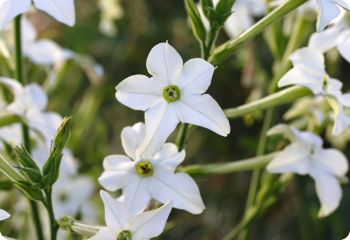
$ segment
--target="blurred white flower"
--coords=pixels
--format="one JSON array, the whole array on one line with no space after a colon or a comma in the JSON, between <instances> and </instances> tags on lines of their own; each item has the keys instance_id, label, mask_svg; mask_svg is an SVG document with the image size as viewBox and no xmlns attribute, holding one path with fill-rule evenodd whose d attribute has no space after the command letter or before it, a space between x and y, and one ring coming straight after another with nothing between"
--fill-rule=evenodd
<instances>
[{"instance_id":1,"label":"blurred white flower","mask_svg":"<svg viewBox=\"0 0 350 240\"><path fill-rule=\"evenodd\" d=\"M100 31L104 34L111 37L112 36L116 35L117 32L117 28L114 21L120 19L123 15L124 13L121 4L120 0L99 0L98 3L101 13L101 18L99 26Z\"/></svg>"},{"instance_id":2,"label":"blurred white flower","mask_svg":"<svg viewBox=\"0 0 350 240\"><path fill-rule=\"evenodd\" d=\"M153 77L148 77L144 75L134 75L126 79L117 85L116 90L116 97L118 101L133 109L145 111L146 137L140 151L156 151L166 140L180 122L188 123L201 126L209 129L225 137L230 131L230 126L228 120L220 107L214 99L209 94L204 94L210 85L214 69L212 65L204 60L199 58L192 59L183 64L182 58L174 48L166 43L161 43L152 48L148 56L146 64L148 71Z\"/></svg>"},{"instance_id":3,"label":"blurred white flower","mask_svg":"<svg viewBox=\"0 0 350 240\"><path fill-rule=\"evenodd\" d=\"M336 18L341 14L341 8L350 11L350 0L317 0L317 2L319 6L319 14L317 22L317 30L318 32L322 31Z\"/></svg>"},{"instance_id":4,"label":"blurred white flower","mask_svg":"<svg viewBox=\"0 0 350 240\"><path fill-rule=\"evenodd\" d=\"M57 20L70 26L73 26L75 23L75 7L74 0L33 0L33 2L36 8L41 10L52 16ZM31 5L32 0L4 0L0 0L0 29L2 29L12 20L17 16L29 10Z\"/></svg>"},{"instance_id":5,"label":"blurred white flower","mask_svg":"<svg viewBox=\"0 0 350 240\"><path fill-rule=\"evenodd\" d=\"M321 208L319 212L319 217L325 217L327 216L337 209L342 197L342 190L338 179L345 179L348 168L348 163L346 158L343 153L335 149L324 149L322 146L323 142L320 137L312 133L299 131L286 125L277 125L268 132L269 135L282 134L291 141L291 144L289 145L272 160L267 167L267 170L272 173L296 173L302 175L310 175L314 180L316 184L316 191L321 204Z\"/></svg>"},{"instance_id":6,"label":"blurred white flower","mask_svg":"<svg viewBox=\"0 0 350 240\"><path fill-rule=\"evenodd\" d=\"M328 28L324 31L319 33L314 33L310 38L309 47L316 49L324 53L331 49L336 47L342 57L350 63L350 28L345 18L344 20Z\"/></svg>"},{"instance_id":7,"label":"blurred white flower","mask_svg":"<svg viewBox=\"0 0 350 240\"><path fill-rule=\"evenodd\" d=\"M128 156L122 155L111 155L106 157L103 164L105 171L99 179L100 184L110 191L123 190L123 197L126 202L134 212L139 212L146 208L151 199L164 203L172 199L174 208L182 209L195 214L201 213L205 207L202 200L198 187L193 179L188 175L184 173L175 173L176 167L185 159L185 151L178 152L176 145L169 143L164 144L160 150L152 156L137 156L137 148L141 145L145 135L145 129L144 124L139 123L131 127L124 128L121 134L123 148Z\"/></svg>"},{"instance_id":8,"label":"blurred white flower","mask_svg":"<svg viewBox=\"0 0 350 240\"><path fill-rule=\"evenodd\" d=\"M114 200L110 195L103 191L101 191L101 197L104 203L105 209L105 219L107 227L103 227L98 233L88 240L110 240L121 239L144 240L153 238L159 236L162 232L164 228L172 207L172 203L170 202L157 209L140 213L136 215L131 212L128 206L117 200Z\"/></svg>"},{"instance_id":9,"label":"blurred white flower","mask_svg":"<svg viewBox=\"0 0 350 240\"><path fill-rule=\"evenodd\" d=\"M350 116L345 109L350 107L350 94L343 94L341 90L342 88L342 83L338 80L330 77L327 73L325 67L325 60L323 55L320 51L309 47L300 49L293 53L290 58L294 67L283 76L278 83L279 88L290 85L300 85L308 88L316 95L320 94L326 97L328 102L334 111L335 116L333 132L334 135L340 135L350 124Z\"/></svg>"},{"instance_id":10,"label":"blurred white flower","mask_svg":"<svg viewBox=\"0 0 350 240\"><path fill-rule=\"evenodd\" d=\"M13 79L2 77L0 77L0 83L7 87L12 93L15 99L7 106L6 110L11 113L22 117L29 127L37 131L42 135L45 140L51 141L56 133L56 131L59 126L61 122L62 118L59 114L52 112L46 112L44 111L48 103L48 99L46 94L42 88L37 84L33 83L26 86L22 86L19 82ZM48 142L47 145L50 146L51 142Z\"/></svg>"}]
</instances>

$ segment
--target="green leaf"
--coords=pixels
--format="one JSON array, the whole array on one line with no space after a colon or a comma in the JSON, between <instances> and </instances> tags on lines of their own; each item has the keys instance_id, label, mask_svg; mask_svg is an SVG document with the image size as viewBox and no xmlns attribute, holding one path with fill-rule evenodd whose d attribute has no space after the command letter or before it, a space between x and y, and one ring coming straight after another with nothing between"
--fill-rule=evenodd
<instances>
[{"instance_id":1,"label":"green leaf","mask_svg":"<svg viewBox=\"0 0 350 240\"><path fill-rule=\"evenodd\" d=\"M193 0L185 0L185 5L187 12L190 17L192 25L192 29L195 36L202 45L204 45L206 40L206 30L204 25L200 14L196 5Z\"/></svg>"},{"instance_id":2,"label":"green leaf","mask_svg":"<svg viewBox=\"0 0 350 240\"><path fill-rule=\"evenodd\" d=\"M212 0L201 0L200 3L201 1L201 6L204 14L208 20L211 18L213 12L215 12L214 7Z\"/></svg>"},{"instance_id":3,"label":"green leaf","mask_svg":"<svg viewBox=\"0 0 350 240\"><path fill-rule=\"evenodd\" d=\"M222 26L230 15L232 14L232 10L233 6L236 1L237 0L220 0L217 5L215 9L215 14L216 12L215 18L217 18L212 21L215 21L218 25Z\"/></svg>"},{"instance_id":4,"label":"green leaf","mask_svg":"<svg viewBox=\"0 0 350 240\"><path fill-rule=\"evenodd\" d=\"M28 182L24 181L18 181L20 182L15 182L15 184L29 199L34 200L42 201L44 199L43 194L43 193L40 188L37 187Z\"/></svg>"},{"instance_id":5,"label":"green leaf","mask_svg":"<svg viewBox=\"0 0 350 240\"><path fill-rule=\"evenodd\" d=\"M55 138L53 144L49 157L45 164L43 168L43 174L42 185L45 186L52 186L57 180L59 176L59 171L64 148L66 145L69 139L70 135L71 121L71 117L67 117L65 118L64 118L58 130Z\"/></svg>"}]
</instances>

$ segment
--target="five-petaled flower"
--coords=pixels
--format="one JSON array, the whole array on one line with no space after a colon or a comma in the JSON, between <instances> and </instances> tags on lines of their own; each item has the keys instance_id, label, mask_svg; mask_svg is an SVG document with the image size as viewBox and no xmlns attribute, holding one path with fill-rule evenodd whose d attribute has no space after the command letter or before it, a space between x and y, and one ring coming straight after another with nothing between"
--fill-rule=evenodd
<instances>
[{"instance_id":1,"label":"five-petaled flower","mask_svg":"<svg viewBox=\"0 0 350 240\"><path fill-rule=\"evenodd\" d=\"M99 179L102 186L111 191L115 191L119 189L123 190L123 197L126 202L134 212L138 212L147 207L151 199L164 203L172 200L174 208L184 209L194 214L199 214L205 208L197 185L193 179L188 175L184 173L175 173L176 167L185 159L185 151L178 152L177 147L171 143L164 144L159 151L152 156L145 157L137 155L137 149L141 144L145 136L145 129L144 124L139 123L131 127L124 128L121 135L122 140L122 144L126 153L129 157L122 155L111 155L106 157L103 164L105 171Z\"/></svg>"},{"instance_id":2,"label":"five-petaled flower","mask_svg":"<svg viewBox=\"0 0 350 240\"><path fill-rule=\"evenodd\" d=\"M192 59L183 64L183 60L176 50L167 43L160 43L151 50L148 56L146 65L149 73L153 76L151 78L143 75L134 75L121 82L116 88L116 98L125 105L133 109L145 111L146 137L140 151L147 151L151 153L161 146L166 140L176 127L179 122L189 123L207 128L225 137L230 131L230 126L228 120L220 107L214 99L209 94L204 94L210 85L214 69L213 65L202 59L198 58Z\"/></svg>"},{"instance_id":3,"label":"five-petaled flower","mask_svg":"<svg viewBox=\"0 0 350 240\"><path fill-rule=\"evenodd\" d=\"M75 22L75 11L74 0L33 0L33 2L36 8L46 12L47 13L52 16L57 20L70 26L73 26ZM0 29L2 29L12 20L17 16L29 10L32 2L32 0L4 0L0 0Z\"/></svg>"},{"instance_id":4,"label":"five-petaled flower","mask_svg":"<svg viewBox=\"0 0 350 240\"><path fill-rule=\"evenodd\" d=\"M119 201L112 198L108 193L101 191L101 197L103 201L105 209L105 219L107 227L102 227L98 233L88 240L144 240L153 238L159 236L163 230L172 208L172 203L169 202L157 209L136 214L133 213L129 208L129 206Z\"/></svg>"},{"instance_id":5,"label":"five-petaled flower","mask_svg":"<svg viewBox=\"0 0 350 240\"><path fill-rule=\"evenodd\" d=\"M310 132L302 132L283 124L273 127L268 133L269 135L282 134L291 141L291 144L289 145L272 160L267 167L267 170L272 173L296 173L302 175L310 175L314 180L316 184L316 189L318 197L321 203L321 208L319 212L319 217L326 217L338 208L342 195L342 190L338 179L345 179L348 168L348 163L346 158L343 153L335 149L324 149L322 146L323 142L320 137Z\"/></svg>"},{"instance_id":6,"label":"five-petaled flower","mask_svg":"<svg viewBox=\"0 0 350 240\"><path fill-rule=\"evenodd\" d=\"M325 96L335 114L335 121L333 129L333 135L340 135L350 124L350 117L346 112L350 105L350 94L343 94L341 90L342 88L342 83L338 80L330 77L325 70L325 60L323 54L319 51L313 48L308 47L297 50L290 58L293 63L294 67L283 76L278 83L279 88L290 85L300 85L308 88L316 95L321 95Z\"/></svg>"}]
</instances>

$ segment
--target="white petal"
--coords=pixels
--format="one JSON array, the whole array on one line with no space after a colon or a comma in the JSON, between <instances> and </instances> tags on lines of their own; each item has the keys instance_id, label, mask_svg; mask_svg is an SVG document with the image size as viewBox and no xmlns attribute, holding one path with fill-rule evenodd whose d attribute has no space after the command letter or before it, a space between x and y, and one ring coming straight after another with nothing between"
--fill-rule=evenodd
<instances>
[{"instance_id":1,"label":"white petal","mask_svg":"<svg viewBox=\"0 0 350 240\"><path fill-rule=\"evenodd\" d=\"M121 230L125 229L130 223L132 219L132 216L128 209L126 205L112 198L109 194L104 191L101 191L100 194L104 204L105 210L105 220L107 225L109 229L116 233L117 233Z\"/></svg>"},{"instance_id":2,"label":"white petal","mask_svg":"<svg viewBox=\"0 0 350 240\"><path fill-rule=\"evenodd\" d=\"M337 209L340 203L342 196L342 190L340 185L336 177L328 173L325 173L316 171L311 174L315 181L316 185L316 191L319 199L321 203L321 207L319 212L318 215L320 217L325 217L329 215Z\"/></svg>"},{"instance_id":3,"label":"white petal","mask_svg":"<svg viewBox=\"0 0 350 240\"><path fill-rule=\"evenodd\" d=\"M278 83L278 87L283 87L292 85L296 85L303 86L308 88L316 95L322 93L323 89L323 76L317 74L313 74L313 73L308 71L304 68L300 67L295 67L287 72L279 81Z\"/></svg>"},{"instance_id":4,"label":"white petal","mask_svg":"<svg viewBox=\"0 0 350 240\"><path fill-rule=\"evenodd\" d=\"M349 11L350 11L350 1L348 0L333 0L333 2L337 4L343 8Z\"/></svg>"},{"instance_id":5,"label":"white petal","mask_svg":"<svg viewBox=\"0 0 350 240\"><path fill-rule=\"evenodd\" d=\"M339 36L342 32L342 28L338 27L332 27L322 32L312 34L309 41L309 47L316 49L319 51L323 52L323 53L337 46L337 45L339 41Z\"/></svg>"},{"instance_id":6,"label":"white petal","mask_svg":"<svg viewBox=\"0 0 350 240\"><path fill-rule=\"evenodd\" d=\"M334 136L338 136L342 134L350 125L350 115L349 115L344 111L343 107L337 100L329 98L327 98L327 100L334 112L335 119L334 120L334 124L333 128L332 133Z\"/></svg>"},{"instance_id":7,"label":"white petal","mask_svg":"<svg viewBox=\"0 0 350 240\"><path fill-rule=\"evenodd\" d=\"M105 158L103 164L105 170L99 179L100 184L105 188L110 191L115 191L124 187L130 182L136 178L135 174L134 163L130 159L125 156L121 155L110 155Z\"/></svg>"},{"instance_id":8,"label":"white petal","mask_svg":"<svg viewBox=\"0 0 350 240\"><path fill-rule=\"evenodd\" d=\"M272 173L297 173L303 175L308 174L310 166L310 153L309 148L306 148L302 145L293 143L288 146L273 159L267 166L267 170Z\"/></svg>"},{"instance_id":9,"label":"white petal","mask_svg":"<svg viewBox=\"0 0 350 240\"><path fill-rule=\"evenodd\" d=\"M140 214L135 217L132 228L133 236L133 240L139 240L150 239L159 236L162 232L164 228L172 208L172 202L170 202L157 209L151 211L147 211Z\"/></svg>"},{"instance_id":10,"label":"white petal","mask_svg":"<svg viewBox=\"0 0 350 240\"><path fill-rule=\"evenodd\" d=\"M146 76L142 75L134 75L127 78L117 85L116 90L116 97L118 101L127 106L133 109L138 110L142 110L144 111L162 101L165 101L162 96L163 90L165 86L160 82Z\"/></svg>"},{"instance_id":11,"label":"white petal","mask_svg":"<svg viewBox=\"0 0 350 240\"><path fill-rule=\"evenodd\" d=\"M324 30L331 22L334 19L340 14L340 10L338 6L335 5L333 1L327 0L317 0L320 10L320 11L317 22L317 31L319 32Z\"/></svg>"},{"instance_id":12,"label":"white petal","mask_svg":"<svg viewBox=\"0 0 350 240\"><path fill-rule=\"evenodd\" d=\"M204 60L199 58L188 60L185 64L180 78L178 78L178 81L174 81L172 84L179 86L181 90L181 95L185 95L200 94L206 92L211 83L211 82L215 67L208 62Z\"/></svg>"},{"instance_id":13,"label":"white petal","mask_svg":"<svg viewBox=\"0 0 350 240\"><path fill-rule=\"evenodd\" d=\"M179 122L178 116L176 114L173 103L169 104L164 102L164 103L156 105L145 112L145 116L146 134L144 141L138 150L138 155L145 157L153 156L157 152L158 152L169 136L174 130Z\"/></svg>"},{"instance_id":14,"label":"white petal","mask_svg":"<svg viewBox=\"0 0 350 240\"><path fill-rule=\"evenodd\" d=\"M179 117L182 122L197 125L209 129L214 132L218 134L223 136L227 136L230 132L230 125L228 120L224 113L220 107L217 103L210 95L205 94L203 95L194 95L190 96L182 97L180 102L176 106L177 113Z\"/></svg>"},{"instance_id":15,"label":"white petal","mask_svg":"<svg viewBox=\"0 0 350 240\"><path fill-rule=\"evenodd\" d=\"M183 67L183 61L181 57L178 53L172 46L167 43L160 43L153 47L148 55L146 65L149 73L157 79L168 85L169 84L179 77Z\"/></svg>"},{"instance_id":16,"label":"white petal","mask_svg":"<svg viewBox=\"0 0 350 240\"><path fill-rule=\"evenodd\" d=\"M136 160L136 151L137 149L141 144L145 137L145 125L141 122L136 124L131 127L124 127L121 133L121 139L123 148L126 154L132 158L132 159Z\"/></svg>"},{"instance_id":17,"label":"white petal","mask_svg":"<svg viewBox=\"0 0 350 240\"><path fill-rule=\"evenodd\" d=\"M1 209L0 210L0 221L2 221L10 217L10 214L7 212Z\"/></svg>"},{"instance_id":18,"label":"white petal","mask_svg":"<svg viewBox=\"0 0 350 240\"><path fill-rule=\"evenodd\" d=\"M177 152L171 155L165 156L165 154L157 154L154 158L155 164L156 164L166 170L171 172L175 172L177 166L183 162L185 158L185 152L183 149L181 152L175 151ZM177 149L176 145L172 144L172 145L176 147L176 149Z\"/></svg>"},{"instance_id":19,"label":"white petal","mask_svg":"<svg viewBox=\"0 0 350 240\"><path fill-rule=\"evenodd\" d=\"M317 49L313 49L309 47L305 47L294 52L290 57L291 61L292 61L294 66L302 66L309 70L310 71L314 72L314 74L318 74L323 76L325 73L325 60L323 54Z\"/></svg>"},{"instance_id":20,"label":"white petal","mask_svg":"<svg viewBox=\"0 0 350 240\"><path fill-rule=\"evenodd\" d=\"M198 214L202 213L205 208L203 201L201 197L199 189L197 185L193 179L189 175L182 173L178 173L174 174L163 171L155 171L152 179L152 183L149 187L149 191L151 192L153 198L163 203L165 203L171 200L173 201L173 207L176 208L185 210L193 214Z\"/></svg>"},{"instance_id":21,"label":"white petal","mask_svg":"<svg viewBox=\"0 0 350 240\"><path fill-rule=\"evenodd\" d=\"M70 26L73 26L75 23L75 7L74 0L33 0L34 3L36 7L37 8L44 11L55 18L57 20Z\"/></svg>"},{"instance_id":22,"label":"white petal","mask_svg":"<svg viewBox=\"0 0 350 240\"><path fill-rule=\"evenodd\" d=\"M343 37L340 42L338 46L338 49L343 58L350 63L350 30L348 30L343 36Z\"/></svg>"},{"instance_id":23,"label":"white petal","mask_svg":"<svg viewBox=\"0 0 350 240\"><path fill-rule=\"evenodd\" d=\"M241 33L246 30L251 26L253 25L254 21L253 17L250 15L249 10L245 5L241 4L237 7L238 4L234 4L236 5L233 11L233 14L230 15L226 21L224 26L225 30L231 39L232 38L236 36L237 36ZM238 0L237 3L239 2Z\"/></svg>"},{"instance_id":24,"label":"white petal","mask_svg":"<svg viewBox=\"0 0 350 240\"><path fill-rule=\"evenodd\" d=\"M22 95L23 95L24 88L23 87L17 80L9 78L4 77L0 77L0 84L2 84L9 88L10 90L13 94L16 99L16 96L19 97Z\"/></svg>"},{"instance_id":25,"label":"white petal","mask_svg":"<svg viewBox=\"0 0 350 240\"><path fill-rule=\"evenodd\" d=\"M47 39L41 39L43 40L38 40L24 47L24 55L31 59L33 62L40 65L49 66L56 64L61 64L69 59L73 58L73 53L70 51L62 48L57 44L51 40Z\"/></svg>"},{"instance_id":26,"label":"white petal","mask_svg":"<svg viewBox=\"0 0 350 240\"><path fill-rule=\"evenodd\" d=\"M147 185L149 184L149 180L150 179L146 178L141 179L139 178L140 177L136 178L126 186L123 190L123 196L125 201L129 206L130 210L134 213L138 213L143 211L148 205L151 199L151 197L148 191Z\"/></svg>"},{"instance_id":27,"label":"white petal","mask_svg":"<svg viewBox=\"0 0 350 240\"><path fill-rule=\"evenodd\" d=\"M348 172L348 168L349 168L347 159L345 155L340 151L336 149L327 149L320 151L316 158L316 159L326 167L329 172L335 175L340 177L344 176Z\"/></svg>"},{"instance_id":28,"label":"white petal","mask_svg":"<svg viewBox=\"0 0 350 240\"><path fill-rule=\"evenodd\" d=\"M46 93L43 89L42 87L35 83L33 83L26 86L25 85L24 92L24 96L21 97L26 101L27 106L28 105L30 105L30 108L34 108L41 111L45 109L48 103L48 98Z\"/></svg>"},{"instance_id":29,"label":"white petal","mask_svg":"<svg viewBox=\"0 0 350 240\"><path fill-rule=\"evenodd\" d=\"M0 3L0 13L1 11L0 18L0 30L1 30L11 21L17 16L22 13L26 12L29 9L31 2L30 0L1 0Z\"/></svg>"},{"instance_id":30,"label":"white petal","mask_svg":"<svg viewBox=\"0 0 350 240\"><path fill-rule=\"evenodd\" d=\"M101 228L96 235L95 235L88 239L89 240L115 240L116 236L116 234L112 232L109 228L105 227L103 228Z\"/></svg>"}]
</instances>

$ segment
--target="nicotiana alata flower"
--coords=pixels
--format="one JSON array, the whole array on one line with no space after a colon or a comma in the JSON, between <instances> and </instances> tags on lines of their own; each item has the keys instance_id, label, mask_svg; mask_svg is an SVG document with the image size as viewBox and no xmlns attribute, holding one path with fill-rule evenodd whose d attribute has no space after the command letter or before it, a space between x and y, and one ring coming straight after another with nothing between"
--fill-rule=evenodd
<instances>
[{"instance_id":1,"label":"nicotiana alata flower","mask_svg":"<svg viewBox=\"0 0 350 240\"><path fill-rule=\"evenodd\" d=\"M286 125L277 125L268 132L269 135L278 134L282 134L291 141L291 144L289 145L272 160L267 167L267 170L272 173L296 173L302 175L310 175L314 180L316 184L316 191L321 204L321 208L319 212L319 217L323 217L327 216L337 209L342 197L342 190L338 179L344 179L348 170L348 163L346 158L343 153L335 149L324 149L322 146L323 142L320 137L310 132L302 132L290 127Z\"/></svg>"},{"instance_id":2,"label":"nicotiana alata flower","mask_svg":"<svg viewBox=\"0 0 350 240\"><path fill-rule=\"evenodd\" d=\"M116 97L118 101L133 109L145 111L146 136L143 144L140 149L142 152L147 146L150 152L163 144L179 122L189 123L207 128L225 137L230 131L230 126L228 120L220 107L214 99L209 94L204 94L210 85L214 69L213 65L202 59L198 58L192 59L183 64L183 60L176 50L167 43L161 43L152 48L148 56L146 65L149 73L153 76L151 78L143 75L134 75L126 79L117 85L116 90Z\"/></svg>"},{"instance_id":3,"label":"nicotiana alata flower","mask_svg":"<svg viewBox=\"0 0 350 240\"><path fill-rule=\"evenodd\" d=\"M139 123L131 127L127 127L123 129L121 135L123 148L128 156L120 155L111 155L106 157L103 164L105 170L99 180L102 186L111 191L115 191L119 189L123 189L123 198L133 211L138 212L147 207L151 199L164 203L172 199L174 208L183 209L197 215L202 212L205 207L202 200L198 187L193 179L188 175L184 173L175 173L176 167L185 159L185 151L178 152L176 145L169 143L164 144L158 152L151 156L138 156L136 149L141 145L145 135L145 129L144 124Z\"/></svg>"},{"instance_id":4,"label":"nicotiana alata flower","mask_svg":"<svg viewBox=\"0 0 350 240\"><path fill-rule=\"evenodd\" d=\"M338 80L330 77L327 73L325 67L325 60L323 55L320 51L309 47L300 49L293 53L290 58L293 63L294 67L283 76L278 83L279 88L290 85L300 85L308 88L316 95L320 94L327 97L327 99L335 114L335 122L333 130L333 135L340 135L350 124L350 117L346 112L346 108L350 108L350 95L341 93L342 83Z\"/></svg>"},{"instance_id":5,"label":"nicotiana alata flower","mask_svg":"<svg viewBox=\"0 0 350 240\"><path fill-rule=\"evenodd\" d=\"M73 26L75 22L75 7L74 0L33 0L34 4L36 8L41 10L52 16L57 20L70 26ZM4 0L0 0L0 29L4 28L7 24L17 16L23 13L28 11L31 5L32 0Z\"/></svg>"},{"instance_id":6,"label":"nicotiana alata flower","mask_svg":"<svg viewBox=\"0 0 350 240\"><path fill-rule=\"evenodd\" d=\"M33 83L26 86L22 86L19 82L13 79L8 78L0 77L0 84L2 84L9 88L13 95L15 99L7 107L7 111L11 113L22 117L25 122L33 129L37 131L42 135L44 139L52 140L55 133L61 122L62 118L59 114L52 112L46 112L44 111L47 106L48 100L47 96L43 89L37 84ZM46 144L50 147L50 141Z\"/></svg>"},{"instance_id":7,"label":"nicotiana alata flower","mask_svg":"<svg viewBox=\"0 0 350 240\"><path fill-rule=\"evenodd\" d=\"M350 29L349 24L346 19L343 18L343 20L336 24L328 28L322 32L312 34L309 43L309 47L316 49L322 52L326 52L331 49L336 47L341 56L350 63Z\"/></svg>"},{"instance_id":8,"label":"nicotiana alata flower","mask_svg":"<svg viewBox=\"0 0 350 240\"><path fill-rule=\"evenodd\" d=\"M340 7L346 10L350 11L350 0L317 0L317 2L319 6L319 14L317 22L317 31L322 31L336 18L340 15L341 11Z\"/></svg>"},{"instance_id":9,"label":"nicotiana alata flower","mask_svg":"<svg viewBox=\"0 0 350 240\"><path fill-rule=\"evenodd\" d=\"M107 227L103 227L98 233L89 239L90 240L146 240L159 236L163 230L172 208L172 203L170 202L157 209L136 214L131 211L128 206L121 202L112 198L108 193L101 191L101 195L105 208L105 219Z\"/></svg>"}]
</instances>

